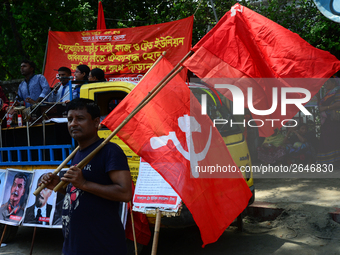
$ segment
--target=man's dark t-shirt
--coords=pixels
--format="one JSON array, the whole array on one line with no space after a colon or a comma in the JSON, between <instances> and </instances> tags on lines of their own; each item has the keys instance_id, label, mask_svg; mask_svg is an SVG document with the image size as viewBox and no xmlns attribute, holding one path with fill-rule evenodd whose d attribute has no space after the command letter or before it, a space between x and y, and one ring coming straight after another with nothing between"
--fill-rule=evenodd
<instances>
[{"instance_id":1,"label":"man's dark t-shirt","mask_svg":"<svg viewBox=\"0 0 340 255\"><path fill-rule=\"evenodd\" d=\"M63 252L65 255L74 254L126 254L125 232L118 213L119 202L105 199L76 188L72 184L68 184L67 191L64 202L62 218L64 239ZM85 179L89 181L105 185L113 184L107 172L114 170L129 170L126 156L120 147L112 142L103 147L89 163L82 170ZM100 140L80 151L78 151L72 161L72 165L77 164L91 152L104 140Z\"/></svg>"}]
</instances>

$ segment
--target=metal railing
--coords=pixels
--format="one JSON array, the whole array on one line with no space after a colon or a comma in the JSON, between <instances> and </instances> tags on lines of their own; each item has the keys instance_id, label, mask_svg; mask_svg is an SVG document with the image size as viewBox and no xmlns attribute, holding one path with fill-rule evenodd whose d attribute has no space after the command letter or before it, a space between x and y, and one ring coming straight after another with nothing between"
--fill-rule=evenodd
<instances>
[{"instance_id":1,"label":"metal railing","mask_svg":"<svg viewBox=\"0 0 340 255\"><path fill-rule=\"evenodd\" d=\"M72 151L72 145L48 145L46 146L33 146L11 147L6 147L0 148L0 166L21 165L57 165L61 164Z\"/></svg>"}]
</instances>

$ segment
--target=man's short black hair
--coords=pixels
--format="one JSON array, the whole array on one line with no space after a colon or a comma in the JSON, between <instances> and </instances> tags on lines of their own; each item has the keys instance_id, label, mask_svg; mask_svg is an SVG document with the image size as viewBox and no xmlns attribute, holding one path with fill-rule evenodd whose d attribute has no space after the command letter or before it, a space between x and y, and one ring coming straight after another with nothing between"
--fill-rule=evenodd
<instances>
[{"instance_id":1,"label":"man's short black hair","mask_svg":"<svg viewBox=\"0 0 340 255\"><path fill-rule=\"evenodd\" d=\"M98 105L92 100L83 98L75 98L77 99L73 99L67 106L67 112L70 110L82 110L86 108L87 112L91 115L92 119L94 119L98 117L100 117L100 109Z\"/></svg>"},{"instance_id":2,"label":"man's short black hair","mask_svg":"<svg viewBox=\"0 0 340 255\"><path fill-rule=\"evenodd\" d=\"M92 77L96 77L98 81L105 81L105 74L103 70L99 68L95 68L90 71L90 72L92 76Z\"/></svg>"},{"instance_id":3,"label":"man's short black hair","mask_svg":"<svg viewBox=\"0 0 340 255\"><path fill-rule=\"evenodd\" d=\"M69 74L70 77L71 75L71 70L67 67L61 67L58 69L58 73L59 71L63 71Z\"/></svg>"},{"instance_id":4,"label":"man's short black hair","mask_svg":"<svg viewBox=\"0 0 340 255\"><path fill-rule=\"evenodd\" d=\"M31 65L29 66L33 68L33 73L34 73L36 68L36 64L32 61L28 60L23 60L21 63L21 64L24 63Z\"/></svg>"},{"instance_id":5,"label":"man's short black hair","mask_svg":"<svg viewBox=\"0 0 340 255\"><path fill-rule=\"evenodd\" d=\"M17 173L14 177L13 182L14 184L15 179L19 178L17 179L23 179L24 181L24 186L26 189L27 177L25 174L21 173Z\"/></svg>"}]
</instances>

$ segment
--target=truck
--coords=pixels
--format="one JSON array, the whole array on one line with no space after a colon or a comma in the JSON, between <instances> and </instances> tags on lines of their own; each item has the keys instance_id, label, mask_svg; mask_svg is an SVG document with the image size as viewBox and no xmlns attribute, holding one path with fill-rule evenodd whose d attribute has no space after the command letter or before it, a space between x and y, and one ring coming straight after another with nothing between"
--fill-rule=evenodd
<instances>
[{"instance_id":1,"label":"truck","mask_svg":"<svg viewBox=\"0 0 340 255\"><path fill-rule=\"evenodd\" d=\"M20 127L15 125L9 128L2 128L0 155L0 168L5 169L12 168L21 170L50 169L52 171L57 168L74 149L77 146L68 133L65 108L66 104L59 104L57 109L51 112L46 116L45 111L51 106L48 104L43 105L37 110L35 118L41 115L51 120L45 120L30 127L28 119L25 125ZM85 84L81 86L80 93L80 97L94 100L99 105L101 118L103 119L124 99L127 94L133 90L136 84L130 82L120 81L115 81L111 82L101 82ZM227 125L221 125L217 127L234 160L238 167L247 166L251 167L251 160L244 134L244 130L237 126L231 127ZM228 119L233 118L232 113L232 103L221 94L215 91L211 91L208 87L202 84L190 84L189 87L199 101L202 93L208 92L207 109L208 114L212 119L217 118ZM133 182L137 181L140 157L136 154L123 142L116 135L111 141L119 145L123 150L127 157ZM174 217L162 219L162 224L168 226L182 226L194 223L190 213L184 206L179 217ZM254 200L255 189L254 188L252 171L242 173L247 184L253 195L249 202L250 205ZM14 238L18 227L16 226L8 226L3 241L7 242ZM97 132L101 138L107 138L112 132L104 126ZM155 216L148 215L149 222L154 224ZM1 224L2 229L5 227Z\"/></svg>"}]
</instances>

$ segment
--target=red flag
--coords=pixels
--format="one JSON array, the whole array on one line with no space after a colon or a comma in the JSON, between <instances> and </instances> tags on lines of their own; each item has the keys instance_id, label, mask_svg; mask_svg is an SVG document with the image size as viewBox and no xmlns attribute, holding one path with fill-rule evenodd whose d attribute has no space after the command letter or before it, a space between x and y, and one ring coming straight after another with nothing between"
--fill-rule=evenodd
<instances>
[{"instance_id":1,"label":"red flag","mask_svg":"<svg viewBox=\"0 0 340 255\"><path fill-rule=\"evenodd\" d=\"M151 233L148 220L145 214L138 212L133 211L134 228L135 228L136 241L141 244L147 246L151 238ZM132 209L128 203L128 215L126 225L125 233L127 238L133 241L134 241L133 235L132 224L130 209L131 211ZM135 188L135 186L133 182L132 183L132 197L134 196ZM132 205L133 207L133 202Z\"/></svg>"},{"instance_id":2,"label":"red flag","mask_svg":"<svg viewBox=\"0 0 340 255\"><path fill-rule=\"evenodd\" d=\"M280 89L286 87L299 87L308 89L313 97L326 80L322 79L295 80L290 78L328 78L340 69L340 62L328 52L317 49L309 44L298 35L253 11L237 3L224 16L211 31L198 42L193 49L196 53L183 64L201 78L212 85L219 83L215 78L238 78L232 82L240 88L245 96L245 104L247 108L247 87L253 87L253 102L254 108L261 110L269 109L272 104L272 87L278 87L278 106L275 112L268 116L260 116L253 114L255 119L277 119L281 120L292 118L299 109L293 105L287 108L286 116L282 116L280 105ZM278 121L274 126L268 125L259 128L261 136L270 136L274 129L283 125ZM224 93L229 99L233 99L229 91L225 89ZM304 98L304 93L292 96L298 98ZM252 78L260 78L255 80Z\"/></svg>"},{"instance_id":3,"label":"red flag","mask_svg":"<svg viewBox=\"0 0 340 255\"><path fill-rule=\"evenodd\" d=\"M106 29L106 25L105 21L103 8L102 3L100 0L98 3L98 8L97 25L97 30Z\"/></svg>"},{"instance_id":4,"label":"red flag","mask_svg":"<svg viewBox=\"0 0 340 255\"><path fill-rule=\"evenodd\" d=\"M198 102L194 100L194 96L190 97L190 91L182 79L177 75L139 112L122 128L118 135L133 151L144 159L168 182L181 198L191 213L200 230L204 245L215 242L230 224L247 206L251 193L245 181L239 172L234 173L240 178L200 178L208 177L200 172L195 172L196 166L208 165L219 166L229 166L236 167L217 129L212 127L211 121L207 115L194 114L195 116L190 115L190 103L192 108L199 109ZM106 117L102 123L113 131L150 91L172 68L171 64L163 58L123 101Z\"/></svg>"}]
</instances>

